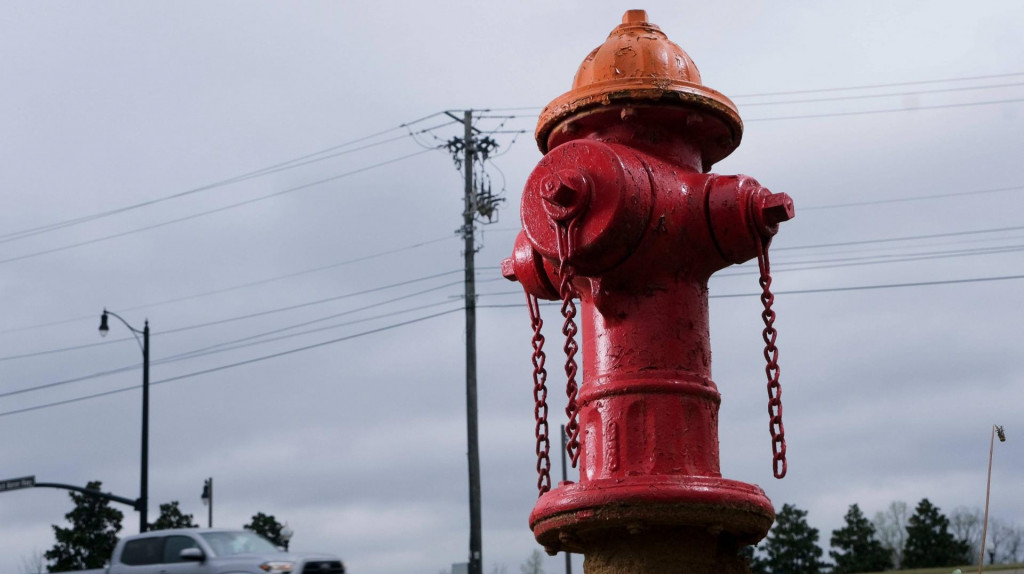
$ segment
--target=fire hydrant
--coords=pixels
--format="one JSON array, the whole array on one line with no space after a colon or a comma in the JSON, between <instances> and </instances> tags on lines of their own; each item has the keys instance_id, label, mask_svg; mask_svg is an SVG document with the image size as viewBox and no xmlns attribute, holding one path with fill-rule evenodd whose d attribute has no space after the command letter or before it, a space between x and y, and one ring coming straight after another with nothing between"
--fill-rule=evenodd
<instances>
[{"instance_id":1,"label":"fire hydrant","mask_svg":"<svg viewBox=\"0 0 1024 574\"><path fill-rule=\"evenodd\" d=\"M579 480L549 487L546 370L535 354L535 393L538 398L538 466L541 495L529 519L534 536L551 554L564 550L584 554L586 574L747 572L739 550L764 538L774 519L773 506L759 486L722 478L719 465L718 414L721 397L711 377L707 283L713 272L757 257L762 265L762 286L766 294L767 247L779 224L795 215L790 197L770 192L748 176L722 176L708 173L712 165L737 149L743 125L732 101L703 85L693 61L639 10L629 10L605 42L586 57L576 76L572 90L554 100L541 113L535 136L544 157L528 178L522 198L522 225L512 256L503 262L503 275L524 285L537 331L534 348L541 342L538 299L561 300L566 334L569 455L580 468ZM776 476L786 473L779 403L771 421ZM576 385L575 298L581 306L583 383ZM765 340L775 349L770 300L765 303ZM772 392L772 359L767 350L770 397Z\"/></svg>"}]
</instances>

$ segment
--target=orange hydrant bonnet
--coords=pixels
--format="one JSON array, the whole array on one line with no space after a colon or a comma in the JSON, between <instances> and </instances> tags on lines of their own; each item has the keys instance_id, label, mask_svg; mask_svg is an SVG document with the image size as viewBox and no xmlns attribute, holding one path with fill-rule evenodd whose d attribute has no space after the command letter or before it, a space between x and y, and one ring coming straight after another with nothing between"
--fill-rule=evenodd
<instances>
[{"instance_id":1,"label":"orange hydrant bonnet","mask_svg":"<svg viewBox=\"0 0 1024 574\"><path fill-rule=\"evenodd\" d=\"M535 134L539 148L544 153L559 143L573 138L573 120L594 112L608 111L609 106L656 104L660 107L679 106L680 129L691 130L700 146L706 170L738 148L742 136L743 124L735 105L724 95L703 85L699 71L688 54L666 36L657 25L650 23L644 10L629 10L624 14L622 23L612 31L605 42L590 53L579 67L571 90L555 99L541 112Z\"/></svg>"}]
</instances>

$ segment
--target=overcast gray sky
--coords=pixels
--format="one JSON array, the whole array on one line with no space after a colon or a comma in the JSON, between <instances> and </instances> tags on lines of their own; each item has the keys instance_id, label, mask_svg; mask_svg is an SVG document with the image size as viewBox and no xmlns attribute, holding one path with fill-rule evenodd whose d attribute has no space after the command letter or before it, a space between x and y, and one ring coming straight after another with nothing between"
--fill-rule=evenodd
<instances>
[{"instance_id":1,"label":"overcast gray sky","mask_svg":"<svg viewBox=\"0 0 1024 574\"><path fill-rule=\"evenodd\" d=\"M746 123L743 145L714 171L747 174L795 199L798 217L783 226L773 251L790 476L772 479L755 264L726 270L711 285L712 295L750 293L748 297L711 299L714 377L723 395L720 427L723 474L761 485L775 504L796 503L822 532L822 545L854 501L871 515L892 500L930 499L945 511L983 505L990 427L1005 424L1009 442L997 446L992 492L992 516L1024 524L1024 420L1020 367L1021 278L949 284L945 281L1023 276L1024 4L1016 1L967 2L541 2L5 2L0 12L0 297L0 394L126 367L122 372L0 398L0 476L82 484L94 479L124 497L138 494L140 390L29 411L17 411L140 384L140 350L119 322L102 341L95 330L105 306L139 327L150 319L154 383L152 395L150 513L171 499L202 520L202 480L215 477L216 526L240 526L260 510L291 524L294 550L337 552L356 574L431 573L468 557L468 521L460 272L461 178L446 153L423 149L460 133L440 115L404 128L400 125L449 109L521 108L515 118L482 120L480 128L528 132L496 136L506 153L487 167L496 188L506 187L500 222L480 229L480 306L519 304L518 286L500 279L496 266L512 249L522 185L540 155L531 137L539 108L568 89L578 65L631 8L641 8L696 60L706 84L734 98ZM528 312L518 307L480 309L480 413L485 567L505 563L513 573L535 546L526 521L535 499ZM0 572L18 572L22 558L47 549L71 502L61 490L36 489L0 494ZM344 144L315 161L74 225L49 226L200 188ZM336 340L312 349L202 374L196 373ZM893 84L889 87L762 96L758 94ZM927 286L837 291L829 289L933 282ZM822 245L958 233L977 233L837 246ZM137 514L125 509L124 534L137 532Z\"/></svg>"}]
</instances>

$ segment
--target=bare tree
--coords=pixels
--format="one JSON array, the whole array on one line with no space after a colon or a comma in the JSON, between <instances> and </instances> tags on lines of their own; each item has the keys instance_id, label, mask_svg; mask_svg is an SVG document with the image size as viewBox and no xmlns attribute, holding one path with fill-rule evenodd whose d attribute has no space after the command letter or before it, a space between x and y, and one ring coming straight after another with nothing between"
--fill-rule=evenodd
<instances>
[{"instance_id":1,"label":"bare tree","mask_svg":"<svg viewBox=\"0 0 1024 574\"><path fill-rule=\"evenodd\" d=\"M1024 561L1024 557L1021 553L1024 548L1024 530L1018 524L1013 524L1009 529L1004 555L1009 563L1017 563L1020 561Z\"/></svg>"},{"instance_id":2,"label":"bare tree","mask_svg":"<svg viewBox=\"0 0 1024 574\"><path fill-rule=\"evenodd\" d=\"M530 556L520 567L522 574L545 574L543 567L543 555L540 550L534 549Z\"/></svg>"},{"instance_id":3,"label":"bare tree","mask_svg":"<svg viewBox=\"0 0 1024 574\"><path fill-rule=\"evenodd\" d=\"M1024 542L1024 531L1019 526L993 518L990 522L987 552L990 564L1003 564L1016 563Z\"/></svg>"},{"instance_id":4,"label":"bare tree","mask_svg":"<svg viewBox=\"0 0 1024 574\"><path fill-rule=\"evenodd\" d=\"M903 551L907 534L906 528L909 515L907 503L901 501L892 501L885 511L877 512L873 521L879 541L891 552L895 567L899 568L902 563Z\"/></svg>"},{"instance_id":5,"label":"bare tree","mask_svg":"<svg viewBox=\"0 0 1024 574\"><path fill-rule=\"evenodd\" d=\"M970 548L971 564L976 564L979 557L980 547L980 539L982 528L983 515L980 509L976 508L973 509L962 506L957 508L950 514L950 529L953 535L959 540L966 542Z\"/></svg>"},{"instance_id":6,"label":"bare tree","mask_svg":"<svg viewBox=\"0 0 1024 574\"><path fill-rule=\"evenodd\" d=\"M22 574L42 574L46 572L46 562L44 552L34 549L28 557L22 556L21 561L22 565L21 568Z\"/></svg>"},{"instance_id":7,"label":"bare tree","mask_svg":"<svg viewBox=\"0 0 1024 574\"><path fill-rule=\"evenodd\" d=\"M987 547L988 561L989 564L996 564L1002 562L1003 552L1010 536L1012 536L1012 527L993 517L989 522Z\"/></svg>"}]
</instances>

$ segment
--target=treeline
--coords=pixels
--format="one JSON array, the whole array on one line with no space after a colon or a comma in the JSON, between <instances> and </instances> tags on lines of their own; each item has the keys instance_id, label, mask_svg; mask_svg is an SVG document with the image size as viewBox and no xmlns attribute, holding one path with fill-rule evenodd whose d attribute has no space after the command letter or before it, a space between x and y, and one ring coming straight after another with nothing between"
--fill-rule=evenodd
<instances>
[{"instance_id":1,"label":"treeline","mask_svg":"<svg viewBox=\"0 0 1024 574\"><path fill-rule=\"evenodd\" d=\"M122 527L123 513L110 505L108 500L99 497L71 492L70 497L75 507L64 516L71 527L52 526L56 541L54 546L41 555L23 559L26 572L42 572L44 567L51 573L102 568L107 564L118 541L118 535ZM148 531L178 528L198 528L192 514L185 514L180 510L178 500L165 504L159 504L160 514L155 522L148 523ZM279 547L287 545L281 534L283 527L273 516L258 512L252 517L252 521L242 527L263 536ZM87 489L100 491L101 481L92 481L87 484Z\"/></svg>"},{"instance_id":2,"label":"treeline","mask_svg":"<svg viewBox=\"0 0 1024 574\"><path fill-rule=\"evenodd\" d=\"M842 527L833 531L830 540L830 562L823 559L824 552L818 543L819 531L807 524L807 512L787 503L777 512L776 521L768 535L758 546L746 550L753 574L820 574L825 571L834 574L849 574L900 569L959 566L979 563L984 514L978 509L958 508L947 517L925 497L918 504L911 515L905 502L895 501L869 521L857 504L850 505ZM986 564L1016 563L1024 560L1024 527L990 517L985 544Z\"/></svg>"}]
</instances>

